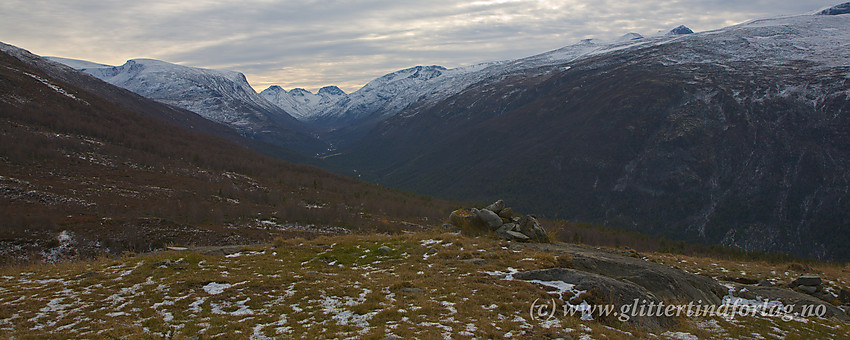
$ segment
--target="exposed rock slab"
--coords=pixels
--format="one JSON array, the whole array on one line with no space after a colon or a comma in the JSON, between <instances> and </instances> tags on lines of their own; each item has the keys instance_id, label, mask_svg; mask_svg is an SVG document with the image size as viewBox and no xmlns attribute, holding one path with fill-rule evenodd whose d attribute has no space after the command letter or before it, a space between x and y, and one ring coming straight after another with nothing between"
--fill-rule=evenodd
<instances>
[{"instance_id":1,"label":"exposed rock slab","mask_svg":"<svg viewBox=\"0 0 850 340\"><path fill-rule=\"evenodd\" d=\"M663 265L631 257L623 256L609 251L574 245L548 243L550 244L528 244L527 246L543 250L567 253L572 257L572 266L576 269L606 276L611 278L630 282L645 288L660 298L681 303L689 303L718 304L722 302L722 297L728 294L728 289L709 277L689 273Z\"/></svg>"},{"instance_id":2,"label":"exposed rock slab","mask_svg":"<svg viewBox=\"0 0 850 340\"><path fill-rule=\"evenodd\" d=\"M850 317L840 309L829 303L809 295L785 289L775 287L745 286L736 285L733 295L737 296L743 287L753 295L766 300L782 302L786 306L793 306L793 313L799 313L804 309L817 310L818 306L824 306L818 308L825 309L826 313L822 316L828 318L834 318L846 322L850 322ZM745 296L740 296L746 298Z\"/></svg>"},{"instance_id":3,"label":"exposed rock slab","mask_svg":"<svg viewBox=\"0 0 850 340\"><path fill-rule=\"evenodd\" d=\"M630 282L615 279L605 276L572 269L560 268L555 268L518 273L513 278L522 280L559 281L575 285L576 290L588 292L587 297L592 300L593 305L611 305L616 306L616 311L620 312L620 306L632 306L637 300L642 304L660 305L661 301L656 295L642 287ZM642 316L638 314L625 320L639 327L650 330L657 330L672 326L674 321L670 318L662 316ZM612 314L609 318L616 319ZM599 315L592 315L595 319Z\"/></svg>"}]
</instances>

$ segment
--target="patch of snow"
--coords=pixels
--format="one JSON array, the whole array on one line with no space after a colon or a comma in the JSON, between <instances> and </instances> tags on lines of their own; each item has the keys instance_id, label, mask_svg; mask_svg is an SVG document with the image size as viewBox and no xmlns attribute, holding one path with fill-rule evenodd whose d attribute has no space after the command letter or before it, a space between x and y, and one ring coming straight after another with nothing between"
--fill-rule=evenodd
<instances>
[{"instance_id":1,"label":"patch of snow","mask_svg":"<svg viewBox=\"0 0 850 340\"><path fill-rule=\"evenodd\" d=\"M426 240L422 240L421 239L420 244L422 247L426 247L431 245L438 244L442 243L442 240L430 239Z\"/></svg>"},{"instance_id":2,"label":"patch of snow","mask_svg":"<svg viewBox=\"0 0 850 340\"><path fill-rule=\"evenodd\" d=\"M204 286L203 289L206 292L211 295L215 295L223 293L225 289L232 287L232 285L227 283L221 283L211 282Z\"/></svg>"},{"instance_id":3,"label":"patch of snow","mask_svg":"<svg viewBox=\"0 0 850 340\"><path fill-rule=\"evenodd\" d=\"M233 258L237 257L246 256L260 255L265 254L265 250L261 251L253 251L244 253L240 252L235 253L227 255L224 256L227 258Z\"/></svg>"},{"instance_id":4,"label":"patch of snow","mask_svg":"<svg viewBox=\"0 0 850 340\"><path fill-rule=\"evenodd\" d=\"M83 100L75 96L61 87L52 83L48 80L36 75L24 72L26 73L23 73L37 80L53 90L58 93L70 98L81 102L87 105L90 105Z\"/></svg>"}]
</instances>

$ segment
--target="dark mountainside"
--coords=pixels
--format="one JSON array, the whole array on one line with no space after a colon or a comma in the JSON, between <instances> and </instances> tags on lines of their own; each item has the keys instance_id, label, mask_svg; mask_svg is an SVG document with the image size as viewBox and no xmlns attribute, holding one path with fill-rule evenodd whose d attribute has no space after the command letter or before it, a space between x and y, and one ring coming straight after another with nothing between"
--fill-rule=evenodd
<instances>
[{"instance_id":1,"label":"dark mountainside","mask_svg":"<svg viewBox=\"0 0 850 340\"><path fill-rule=\"evenodd\" d=\"M83 80L82 84L102 91L91 93L4 53L0 53L0 241L0 261L4 264L86 258L99 255L149 251L171 245L212 245L266 242L278 236L288 237L346 233L354 231L391 232L405 229L416 230L438 223L451 208L451 203L383 188L307 166L289 163L257 154L226 140L205 133L186 130L148 115L163 106L92 81L65 69L64 79ZM182 121L180 117L192 117L183 110L164 110L166 121ZM106 100L105 93L119 94Z\"/></svg>"},{"instance_id":2,"label":"dark mountainside","mask_svg":"<svg viewBox=\"0 0 850 340\"><path fill-rule=\"evenodd\" d=\"M371 134L332 161L352 166L370 180L413 191L458 199L484 201L504 196L525 211L542 211L549 217L605 224L625 229L693 241L730 245L749 250L781 251L821 259L850 260L850 176L850 121L847 114L850 66L808 60L828 60L830 53L846 53L846 49L832 49L821 55L792 38L801 37L820 45L817 25L843 27L846 17L813 16L788 25L743 26L728 32L688 36L663 44L611 53L568 64L516 72L496 79L487 79L434 106L413 106L380 124ZM759 37L791 37L774 45L759 45Z\"/></svg>"}]
</instances>

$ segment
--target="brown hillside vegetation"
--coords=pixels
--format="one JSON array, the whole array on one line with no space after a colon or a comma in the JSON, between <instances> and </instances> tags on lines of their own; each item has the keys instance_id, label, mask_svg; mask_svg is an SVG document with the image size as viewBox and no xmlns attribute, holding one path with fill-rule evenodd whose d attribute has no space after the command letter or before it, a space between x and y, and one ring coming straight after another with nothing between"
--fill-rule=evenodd
<instances>
[{"instance_id":1,"label":"brown hillside vegetation","mask_svg":"<svg viewBox=\"0 0 850 340\"><path fill-rule=\"evenodd\" d=\"M535 315L534 301L556 301L563 307L574 293L561 296L553 283L510 277L508 273L558 267L571 267L571 253L545 251L491 238L474 238L432 231L391 235L347 235L315 238L278 240L274 244L235 249L229 255L178 251L163 252L156 255L82 261L60 265L46 264L0 269L0 332L7 336L23 338L156 338L184 339L241 338L270 339L320 338L407 339L731 339L837 339L848 333L848 324L831 318L795 318L787 320L774 316L747 316L679 317L667 329L650 330L614 318L587 320L560 311L550 317ZM677 266L691 272L712 277L734 275L746 270L748 277L768 278L778 283L812 270L817 272L833 287L846 287L850 274L847 267L821 264L805 270L756 262L718 261L712 258L671 256L667 254L646 253L647 260ZM597 251L586 247L569 247L586 251Z\"/></svg>"},{"instance_id":2,"label":"brown hillside vegetation","mask_svg":"<svg viewBox=\"0 0 850 340\"><path fill-rule=\"evenodd\" d=\"M381 232L414 229L438 223L452 207L452 203L383 188L307 166L296 165L261 155L222 139L198 132L192 132L126 109L76 87L52 78L8 55L0 52L0 226L0 263L84 257L106 252L145 251L169 245L251 243L289 235L303 236L364 230Z\"/></svg>"}]
</instances>

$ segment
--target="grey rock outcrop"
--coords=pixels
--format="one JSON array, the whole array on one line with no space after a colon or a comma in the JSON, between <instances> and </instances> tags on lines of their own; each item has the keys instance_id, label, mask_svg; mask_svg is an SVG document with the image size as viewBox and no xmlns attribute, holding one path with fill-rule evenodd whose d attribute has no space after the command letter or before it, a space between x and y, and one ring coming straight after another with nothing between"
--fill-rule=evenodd
<instances>
[{"instance_id":1,"label":"grey rock outcrop","mask_svg":"<svg viewBox=\"0 0 850 340\"><path fill-rule=\"evenodd\" d=\"M504 209L505 209L506 205L504 201L503 200L499 200L486 207L486 209L498 214Z\"/></svg>"},{"instance_id":2,"label":"grey rock outcrop","mask_svg":"<svg viewBox=\"0 0 850 340\"><path fill-rule=\"evenodd\" d=\"M610 251L601 250L574 245L562 244L541 244L532 246L541 250L569 254L572 260L572 268L630 282L643 287L665 301L672 301L680 303L687 303L720 304L722 296L728 295L728 290L712 278L688 273L674 268L637 258L620 255Z\"/></svg>"},{"instance_id":3,"label":"grey rock outcrop","mask_svg":"<svg viewBox=\"0 0 850 340\"><path fill-rule=\"evenodd\" d=\"M519 273L514 275L515 279L523 280L560 281L573 284L576 291L586 291L586 293L575 297L573 302L563 301L577 304L583 302L594 305L632 306L638 300L641 304L658 306L662 301L657 296L643 287L627 281L615 279L602 275L564 268L553 268ZM641 315L636 313L635 317L627 314L628 318L624 320L639 327L650 330L657 330L667 328L673 324L672 318L652 315ZM599 319L598 313L591 316ZM565 300L570 300L570 297L561 297ZM614 316L606 316L614 319L618 318Z\"/></svg>"},{"instance_id":4,"label":"grey rock outcrop","mask_svg":"<svg viewBox=\"0 0 850 340\"><path fill-rule=\"evenodd\" d=\"M834 318L846 322L850 321L850 317L840 309L829 303L820 299L801 293L785 289L774 287L746 286L744 291L749 292L748 295L753 295L759 297L763 300L776 301L780 301L783 305L793 307L793 311L788 311L792 313L799 313L803 311L816 311L820 310L825 312L824 315L817 315L826 318ZM740 295L743 286L737 286L732 291L733 296L745 297Z\"/></svg>"},{"instance_id":5,"label":"grey rock outcrop","mask_svg":"<svg viewBox=\"0 0 850 340\"><path fill-rule=\"evenodd\" d=\"M519 232L527 236L536 241L541 242L548 240L548 236L545 231L540 224L538 220L533 215L527 215L520 218L518 222Z\"/></svg>"},{"instance_id":6,"label":"grey rock outcrop","mask_svg":"<svg viewBox=\"0 0 850 340\"><path fill-rule=\"evenodd\" d=\"M550 241L549 236L536 218L532 214L516 218L511 208L506 206L504 201L500 200L483 209L459 209L452 212L449 217L451 225L460 230L463 235L474 236L482 235L494 232L500 238L515 241L528 241L545 243Z\"/></svg>"}]
</instances>

